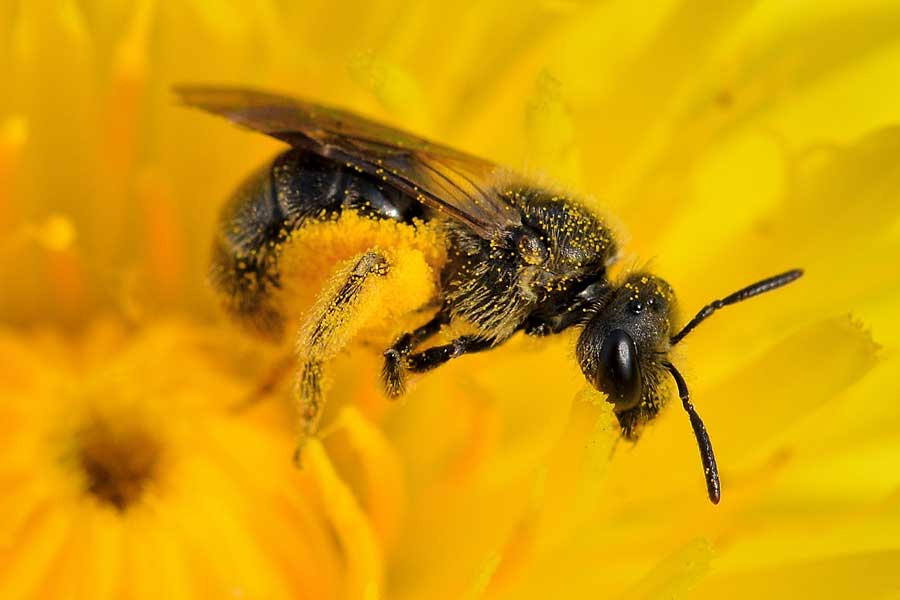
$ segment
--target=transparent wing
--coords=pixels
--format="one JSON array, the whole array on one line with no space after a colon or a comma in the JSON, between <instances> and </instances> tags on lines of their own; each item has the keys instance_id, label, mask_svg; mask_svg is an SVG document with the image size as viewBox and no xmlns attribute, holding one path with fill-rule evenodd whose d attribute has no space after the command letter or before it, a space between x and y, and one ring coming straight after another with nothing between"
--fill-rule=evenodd
<instances>
[{"instance_id":1,"label":"transparent wing","mask_svg":"<svg viewBox=\"0 0 900 600\"><path fill-rule=\"evenodd\" d=\"M491 181L496 165L483 159L434 143L397 129L377 123L345 111L300 100L247 89L188 86L175 89L184 104L226 117L234 122L381 178L390 185L468 226L480 236L489 239L521 224L519 212L493 189Z\"/></svg>"}]
</instances>

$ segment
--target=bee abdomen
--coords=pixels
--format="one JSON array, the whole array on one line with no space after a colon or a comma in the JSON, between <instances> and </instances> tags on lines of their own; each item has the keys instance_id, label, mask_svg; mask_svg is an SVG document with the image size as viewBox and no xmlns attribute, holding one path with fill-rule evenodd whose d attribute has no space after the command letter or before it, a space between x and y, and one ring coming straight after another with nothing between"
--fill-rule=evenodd
<instances>
[{"instance_id":1,"label":"bee abdomen","mask_svg":"<svg viewBox=\"0 0 900 600\"><path fill-rule=\"evenodd\" d=\"M223 297L226 308L243 323L266 337L277 339L283 332L285 320L270 297L281 286L278 262L281 246L308 222L336 219L344 209L352 209L372 218L395 220L410 223L416 218L426 220L429 216L418 202L393 189L381 186L377 178L300 149L292 149L276 157L273 162L251 175L236 191L223 210L214 244L211 272L212 283Z\"/></svg>"}]
</instances>

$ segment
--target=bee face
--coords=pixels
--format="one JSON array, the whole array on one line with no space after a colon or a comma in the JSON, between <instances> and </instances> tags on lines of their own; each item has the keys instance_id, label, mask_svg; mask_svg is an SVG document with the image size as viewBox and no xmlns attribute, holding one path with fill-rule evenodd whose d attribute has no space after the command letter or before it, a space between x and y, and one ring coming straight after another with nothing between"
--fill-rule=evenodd
<instances>
[{"instance_id":1,"label":"bee face","mask_svg":"<svg viewBox=\"0 0 900 600\"><path fill-rule=\"evenodd\" d=\"M586 323L577 344L577 357L584 375L594 387L608 396L608 400L615 404L617 413L628 411L636 407L646 395L646 388L657 380L658 358L668 352L675 300L671 287L663 279L645 274L637 273L630 276L617 288L599 311Z\"/></svg>"}]
</instances>

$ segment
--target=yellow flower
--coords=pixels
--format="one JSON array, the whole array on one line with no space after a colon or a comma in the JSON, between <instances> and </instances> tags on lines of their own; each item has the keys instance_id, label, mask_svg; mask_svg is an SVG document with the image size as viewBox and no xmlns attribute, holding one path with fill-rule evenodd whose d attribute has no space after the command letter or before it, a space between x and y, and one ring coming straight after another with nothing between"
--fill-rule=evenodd
<instances>
[{"instance_id":1,"label":"yellow flower","mask_svg":"<svg viewBox=\"0 0 900 600\"><path fill-rule=\"evenodd\" d=\"M0 337L1 597L508 598L549 597L822 597L896 594L900 549L900 366L897 355L900 290L900 26L891 1L713 1L472 3L304 2L41 0L0 6ZM170 87L187 81L271 88L351 108L578 190L616 225L627 252L613 276L644 265L673 284L684 318L713 298L788 267L804 267L808 274L792 287L725 311L693 333L675 356L713 439L722 472L723 503L708 505L691 429L679 408L666 408L635 446L619 443L610 408L585 382L573 357L574 338L514 339L499 349L458 360L415 381L404 403L390 404L377 391L380 351L359 343L327 365L332 381L320 442L312 441L300 472L293 466L294 416L285 382L268 376L284 351L242 336L221 316L205 282L216 213L231 189L280 145L175 105Z\"/></svg>"},{"instance_id":2,"label":"yellow flower","mask_svg":"<svg viewBox=\"0 0 900 600\"><path fill-rule=\"evenodd\" d=\"M28 344L6 333L0 339L3 356L11 358L0 367L2 386L3 455L0 477L4 484L1 586L3 597L256 597L275 598L357 596L379 587L380 550L372 523L362 512L318 445L311 446L307 469L302 472L290 465L291 438L271 424L284 416L271 410L251 415L240 407L250 390L233 372L220 336L178 322L159 323L141 332L125 331L115 324L98 324L76 341L49 334L30 337ZM390 472L389 459L378 464Z\"/></svg>"}]
</instances>

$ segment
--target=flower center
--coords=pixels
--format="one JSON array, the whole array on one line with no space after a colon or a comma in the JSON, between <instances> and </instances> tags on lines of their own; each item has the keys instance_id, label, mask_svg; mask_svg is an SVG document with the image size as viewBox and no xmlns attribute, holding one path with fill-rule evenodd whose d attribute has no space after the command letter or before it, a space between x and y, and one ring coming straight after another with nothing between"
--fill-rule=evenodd
<instances>
[{"instance_id":1,"label":"flower center","mask_svg":"<svg viewBox=\"0 0 900 600\"><path fill-rule=\"evenodd\" d=\"M161 449L158 441L144 430L129 428L118 430L102 422L95 422L82 432L79 456L80 465L86 477L86 489L99 500L122 512L138 501L157 475L160 461Z\"/></svg>"}]
</instances>

